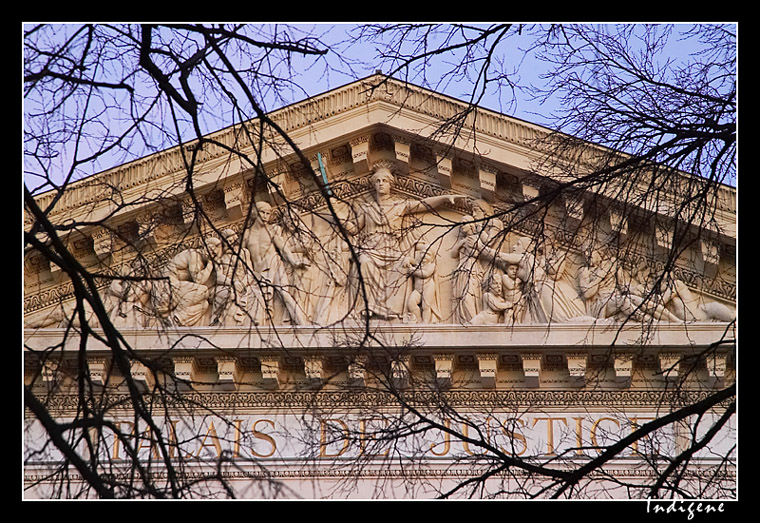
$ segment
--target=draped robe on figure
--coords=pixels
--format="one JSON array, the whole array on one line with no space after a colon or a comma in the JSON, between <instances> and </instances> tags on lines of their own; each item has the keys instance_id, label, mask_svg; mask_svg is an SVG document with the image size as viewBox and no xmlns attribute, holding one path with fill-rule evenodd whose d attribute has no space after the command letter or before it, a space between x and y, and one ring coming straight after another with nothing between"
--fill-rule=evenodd
<instances>
[{"instance_id":1,"label":"draped robe on figure","mask_svg":"<svg viewBox=\"0 0 760 523\"><path fill-rule=\"evenodd\" d=\"M379 203L373 198L367 198L356 211L363 219L363 228L358 232L359 260L361 267L361 275L367 294L367 306L371 315L385 319L403 318L406 297L409 293L411 283L402 266L406 259L413 254L417 236L413 232L414 219L409 216L409 201L395 198ZM352 269L354 292L358 293L356 304L360 310L364 308L363 296L359 286L357 269L354 265Z\"/></svg>"}]
</instances>

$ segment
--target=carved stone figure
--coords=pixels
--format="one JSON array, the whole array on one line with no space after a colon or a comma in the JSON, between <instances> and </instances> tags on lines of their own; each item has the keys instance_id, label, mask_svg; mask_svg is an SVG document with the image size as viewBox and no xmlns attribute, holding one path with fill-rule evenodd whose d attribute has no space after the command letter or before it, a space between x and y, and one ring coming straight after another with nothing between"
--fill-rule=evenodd
<instances>
[{"instance_id":1,"label":"carved stone figure","mask_svg":"<svg viewBox=\"0 0 760 523\"><path fill-rule=\"evenodd\" d=\"M144 328L149 326L149 317L146 312L150 302L150 297L145 282L129 280L113 280L109 286L104 297L104 305L113 325L117 327L136 328Z\"/></svg>"},{"instance_id":2,"label":"carved stone figure","mask_svg":"<svg viewBox=\"0 0 760 523\"><path fill-rule=\"evenodd\" d=\"M648 287L649 277L649 271L647 265L643 263L638 266L628 275L619 267L616 278L616 292L611 296L606 308L606 316L620 320L646 321L652 319L659 321L677 321L676 317L667 310L660 295L650 291Z\"/></svg>"},{"instance_id":3,"label":"carved stone figure","mask_svg":"<svg viewBox=\"0 0 760 523\"><path fill-rule=\"evenodd\" d=\"M293 209L286 207L282 213L278 230L281 234L285 247L296 263L285 262L284 266L287 273L287 279L289 283L288 292L296 304L298 313L301 317L300 323L313 323L314 312L320 293L321 268L314 263L318 252L321 248L321 239L316 237L314 232Z\"/></svg>"},{"instance_id":4,"label":"carved stone figure","mask_svg":"<svg viewBox=\"0 0 760 523\"><path fill-rule=\"evenodd\" d=\"M216 262L216 283L213 302L214 306L212 324L225 325L246 325L251 324L258 325L265 320L263 297L253 274L253 266L248 249L242 248L238 250L234 249L236 234L229 228L221 232L224 239L222 243L222 254Z\"/></svg>"},{"instance_id":5,"label":"carved stone figure","mask_svg":"<svg viewBox=\"0 0 760 523\"><path fill-rule=\"evenodd\" d=\"M50 310L34 316L25 316L24 321L25 328L43 329L44 328L60 328L81 327L79 316L75 309L76 305L74 302L60 302ZM86 318L89 325L96 328L98 325L97 319L90 309L89 305L85 303Z\"/></svg>"},{"instance_id":6,"label":"carved stone figure","mask_svg":"<svg viewBox=\"0 0 760 523\"><path fill-rule=\"evenodd\" d=\"M482 250L485 256L491 260L500 269L506 273L511 265L517 265L516 277L522 282L522 298L524 302L524 309L521 313L521 323L545 323L548 319L539 297L539 291L545 276L544 268L536 262L534 254L529 251L530 239L525 237L521 237L516 240L510 253L504 253L483 245Z\"/></svg>"},{"instance_id":7,"label":"carved stone figure","mask_svg":"<svg viewBox=\"0 0 760 523\"><path fill-rule=\"evenodd\" d=\"M553 251L546 255L543 264L545 271L545 277L538 291L539 299L549 322L567 322L571 320L587 320L592 319L587 315L584 302L574 282L569 279L566 271L567 253Z\"/></svg>"},{"instance_id":8,"label":"carved stone figure","mask_svg":"<svg viewBox=\"0 0 760 523\"><path fill-rule=\"evenodd\" d=\"M211 238L206 241L207 253L200 249L188 249L179 253L170 261L165 270L166 275L169 281L168 296L163 296L164 312L170 325L183 326L207 325L209 321L207 314L210 309L213 288L215 284L214 259L221 257L221 241L216 238Z\"/></svg>"},{"instance_id":9,"label":"carved stone figure","mask_svg":"<svg viewBox=\"0 0 760 523\"><path fill-rule=\"evenodd\" d=\"M154 326L156 323L153 319L155 315L151 310L150 282L143 278L147 267L143 258L137 257L130 264L130 278L112 280L103 294L103 301L106 311L113 325L117 327L132 328L145 328Z\"/></svg>"},{"instance_id":10,"label":"carved stone figure","mask_svg":"<svg viewBox=\"0 0 760 523\"><path fill-rule=\"evenodd\" d=\"M506 302L513 304L505 313L504 322L508 324L520 323L524 320L525 308L524 310L525 303L523 299L523 283L518 276L519 264L509 264L506 271L501 277L503 296Z\"/></svg>"},{"instance_id":11,"label":"carved stone figure","mask_svg":"<svg viewBox=\"0 0 760 523\"><path fill-rule=\"evenodd\" d=\"M647 265L641 264L629 275L620 268L614 271L614 267L602 265L599 253L595 251L587 259L587 265L579 270L578 280L582 295L586 302L588 315L594 318L627 321L639 321L654 320L677 321L676 317L667 310L661 297L647 289L648 273Z\"/></svg>"},{"instance_id":12,"label":"carved stone figure","mask_svg":"<svg viewBox=\"0 0 760 523\"><path fill-rule=\"evenodd\" d=\"M454 322L464 324L470 322L480 310L482 298L481 282L485 273L484 266L478 258L478 230L472 215L466 215L461 218L457 240L451 250L451 255L459 260L452 276L452 318Z\"/></svg>"},{"instance_id":13,"label":"carved stone figure","mask_svg":"<svg viewBox=\"0 0 760 523\"><path fill-rule=\"evenodd\" d=\"M412 219L413 215L434 209L445 203L455 203L456 196L439 196L416 200L403 199L392 194L394 179L390 162L377 162L371 180L373 189L371 196L356 204L354 210L355 220L346 221L346 227L356 238L359 256L359 267L353 266L351 276L353 295L351 301L364 310L363 296L365 291L367 299L366 307L371 317L388 320L397 320L403 317L406 300L410 291L408 277L402 266L411 254L419 233Z\"/></svg>"},{"instance_id":14,"label":"carved stone figure","mask_svg":"<svg viewBox=\"0 0 760 523\"><path fill-rule=\"evenodd\" d=\"M328 325L346 319L350 311L349 296L349 254L335 244L317 250L314 254L314 264L318 271L318 288L314 312L314 323L320 325Z\"/></svg>"},{"instance_id":15,"label":"carved stone figure","mask_svg":"<svg viewBox=\"0 0 760 523\"><path fill-rule=\"evenodd\" d=\"M681 321L689 322L698 321L715 321L730 322L735 320L736 316L735 312L728 307L720 303L712 301L706 302L701 302L689 289L681 280L675 279L665 286L662 296L666 307L675 317Z\"/></svg>"},{"instance_id":16,"label":"carved stone figure","mask_svg":"<svg viewBox=\"0 0 760 523\"><path fill-rule=\"evenodd\" d=\"M609 268L602 266L601 256L598 251L593 251L586 259L586 264L579 269L577 277L581 294L586 306L586 314L593 318L602 319L607 317L606 310L609 301L615 290L614 276L610 274Z\"/></svg>"},{"instance_id":17,"label":"carved stone figure","mask_svg":"<svg viewBox=\"0 0 760 523\"><path fill-rule=\"evenodd\" d=\"M244 243L250 254L254 273L265 290L264 295L266 302L271 303L274 299L284 307L287 321L294 325L306 324L305 316L292 294L292 289L286 263L295 268L304 268L308 265L305 261L297 259L285 242L284 236L281 228L272 222L272 206L265 202L257 202L254 209L254 222L244 233Z\"/></svg>"},{"instance_id":18,"label":"carved stone figure","mask_svg":"<svg viewBox=\"0 0 760 523\"><path fill-rule=\"evenodd\" d=\"M484 285L481 310L469 323L475 325L493 324L502 323L504 315L509 313L515 304L503 298L503 291L501 279L494 273L490 273L484 280Z\"/></svg>"},{"instance_id":19,"label":"carved stone figure","mask_svg":"<svg viewBox=\"0 0 760 523\"><path fill-rule=\"evenodd\" d=\"M412 290L407 300L405 321L420 322L430 324L439 322L442 316L438 296L438 290L439 284L436 277L436 254L431 247L424 240L420 240L416 245L414 258L408 258L405 269L412 279Z\"/></svg>"},{"instance_id":20,"label":"carved stone figure","mask_svg":"<svg viewBox=\"0 0 760 523\"><path fill-rule=\"evenodd\" d=\"M474 225L477 232L477 239L479 244L494 247L494 242L504 237L500 234L501 230L493 216L494 210L492 205L483 199L476 199L469 202L472 216L475 221ZM473 277L476 278L474 289L476 294L476 310L480 312L484 288L483 283L484 279L489 272L493 270L493 261L485 255L478 246L476 249L477 255L473 265L474 270Z\"/></svg>"},{"instance_id":21,"label":"carved stone figure","mask_svg":"<svg viewBox=\"0 0 760 523\"><path fill-rule=\"evenodd\" d=\"M36 316L25 316L24 321L24 327L27 328L32 329L55 328L61 326L65 316L63 309L63 306L59 306Z\"/></svg>"},{"instance_id":22,"label":"carved stone figure","mask_svg":"<svg viewBox=\"0 0 760 523\"><path fill-rule=\"evenodd\" d=\"M499 236L500 228L492 217L494 213L494 208L486 201L481 199L477 199L470 202L471 212L472 217L476 220L475 224L476 228L479 232L479 240L486 245L490 245L492 241Z\"/></svg>"},{"instance_id":23,"label":"carved stone figure","mask_svg":"<svg viewBox=\"0 0 760 523\"><path fill-rule=\"evenodd\" d=\"M373 166L371 195L348 204L349 216L344 225L352 239L359 262L354 264L344 238L335 232L322 237L297 214L287 214L275 224L272 206L265 202L255 203L253 224L242 233L242 248L236 253L237 234L231 229L222 230L222 239L208 238L202 248L182 250L164 267L165 280L113 280L103 293L106 309L115 326L129 328L212 325L237 326L286 323L328 325L363 312L376 319L431 324L450 320L462 324L515 324L605 321L667 321L671 322L734 321L736 312L720 303L703 301L678 279L651 290L647 264L641 264L632 271L623 270L619 263L603 263L599 250L593 250L574 276L567 273L568 252L542 245L532 249L532 238L517 237L510 252L499 251L497 242L502 236L487 201L449 195L413 200L394 194L393 162L381 161ZM448 289L441 289L437 253L424 241L420 215L447 203L454 204L459 197L469 199L472 214L461 217L451 255L456 261ZM49 315L26 319L28 327L66 326L71 322L61 310ZM444 310L439 301L451 291L451 304ZM333 218L314 214L322 224L330 224Z\"/></svg>"}]
</instances>

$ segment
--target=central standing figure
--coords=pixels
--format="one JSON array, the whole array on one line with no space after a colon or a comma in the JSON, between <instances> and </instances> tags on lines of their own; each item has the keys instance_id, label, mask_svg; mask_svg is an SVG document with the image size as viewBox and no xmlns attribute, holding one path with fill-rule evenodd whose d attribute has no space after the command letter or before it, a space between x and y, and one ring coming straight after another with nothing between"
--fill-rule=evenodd
<instances>
[{"instance_id":1,"label":"central standing figure","mask_svg":"<svg viewBox=\"0 0 760 523\"><path fill-rule=\"evenodd\" d=\"M374 164L371 178L372 190L371 196L359 202L354 209L355 221L347 220L346 229L355 237L359 264L351 267L352 302L362 313L378 319L397 320L403 317L406 298L410 291L410 281L408 272L404 267L405 260L414 255L415 244L421 235L418 220L413 215L435 209L445 203L454 204L458 196L447 195L430 197L420 200L405 199L391 194L395 179L392 162L381 161ZM364 299L366 291L366 308Z\"/></svg>"}]
</instances>

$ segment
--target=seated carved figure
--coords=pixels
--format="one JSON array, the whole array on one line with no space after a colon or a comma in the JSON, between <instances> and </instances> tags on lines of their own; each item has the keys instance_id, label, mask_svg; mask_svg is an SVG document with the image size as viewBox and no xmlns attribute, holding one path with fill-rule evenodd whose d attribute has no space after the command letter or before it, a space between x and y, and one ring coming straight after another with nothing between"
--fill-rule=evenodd
<instances>
[{"instance_id":1,"label":"seated carved figure","mask_svg":"<svg viewBox=\"0 0 760 523\"><path fill-rule=\"evenodd\" d=\"M214 265L213 258L221 256L221 241L216 238L211 238L205 242L208 250L206 254L200 249L188 249L181 252L174 257L166 267L165 272L169 280L168 295L164 297L165 313L170 324L177 326L193 326L208 323L207 313L211 305L210 298L215 282Z\"/></svg>"},{"instance_id":2,"label":"seated carved figure","mask_svg":"<svg viewBox=\"0 0 760 523\"><path fill-rule=\"evenodd\" d=\"M677 318L666 309L660 296L656 293L650 291L648 287L650 274L646 264L640 264L628 276L622 269L618 269L616 280L616 291L611 297L607 305L607 316L623 320L631 319L635 321L644 321L652 319L659 321L677 321Z\"/></svg>"},{"instance_id":3,"label":"seated carved figure","mask_svg":"<svg viewBox=\"0 0 760 523\"><path fill-rule=\"evenodd\" d=\"M484 280L484 288L482 306L482 310L474 317L470 323L474 325L495 324L502 323L504 315L513 308L514 304L502 297L502 284L501 279L494 274L492 274Z\"/></svg>"}]
</instances>

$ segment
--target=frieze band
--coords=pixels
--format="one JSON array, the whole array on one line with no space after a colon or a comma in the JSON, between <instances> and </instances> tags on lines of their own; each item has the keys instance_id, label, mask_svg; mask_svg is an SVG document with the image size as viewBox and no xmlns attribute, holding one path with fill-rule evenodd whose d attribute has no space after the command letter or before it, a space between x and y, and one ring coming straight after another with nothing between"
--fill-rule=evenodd
<instances>
[{"instance_id":1,"label":"frieze band","mask_svg":"<svg viewBox=\"0 0 760 523\"><path fill-rule=\"evenodd\" d=\"M228 227L175 254L154 274L155 267L146 267L145 257L132 260L128 277L153 276L150 282L112 280L105 292L106 304L116 327L180 327L214 325L329 325L354 317L406 323L506 324L614 321L618 320L679 322L710 321L733 322L734 312L721 302L700 300L682 280L670 279L654 289L647 287L650 268L644 261L631 268L618 261L614 266L596 250L574 254L581 261L570 275L565 266L572 252L560 241L555 245L526 236L516 237L508 250L492 218L494 209L488 202L441 191L420 199L403 197L392 190L398 181L391 161L376 162L369 180L372 190L343 207L340 230L334 226L324 229L319 240L300 216L289 211L278 213L267 201L254 202L251 225L242 232ZM461 216L459 225L426 223L444 205L459 207L469 205L471 213ZM43 318L30 321L32 327L54 327L65 322L65 312L58 308ZM446 247L439 243L441 225L457 231L453 245ZM352 259L341 230L347 232L355 246L356 259ZM325 222L335 222L332 214L318 216ZM445 258L447 251L456 259L453 267ZM60 289L50 297L60 298ZM25 298L31 309L32 297Z\"/></svg>"}]
</instances>

